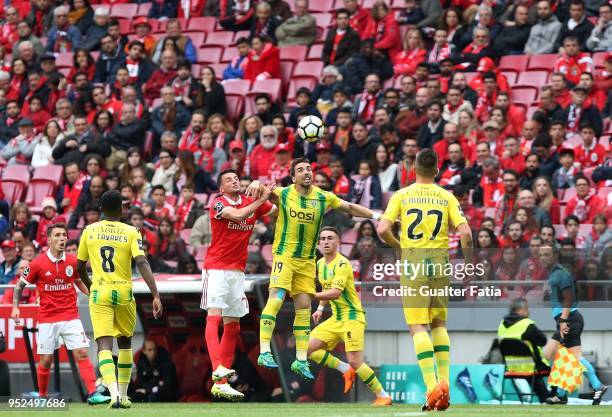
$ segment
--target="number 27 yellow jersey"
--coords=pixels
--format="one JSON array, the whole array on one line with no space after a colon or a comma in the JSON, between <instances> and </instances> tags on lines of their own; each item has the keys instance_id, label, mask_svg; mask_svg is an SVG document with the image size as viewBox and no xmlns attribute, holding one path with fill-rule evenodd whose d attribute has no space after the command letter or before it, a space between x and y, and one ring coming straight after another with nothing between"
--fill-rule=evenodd
<instances>
[{"instance_id":1,"label":"number 27 yellow jersey","mask_svg":"<svg viewBox=\"0 0 612 417\"><path fill-rule=\"evenodd\" d=\"M448 249L449 243L448 232L450 226L456 227L467 221L455 196L450 192L435 184L422 184L416 183L397 191L393 195L382 218L394 223L399 217L400 223L400 243L402 248L427 249Z\"/></svg>"}]
</instances>

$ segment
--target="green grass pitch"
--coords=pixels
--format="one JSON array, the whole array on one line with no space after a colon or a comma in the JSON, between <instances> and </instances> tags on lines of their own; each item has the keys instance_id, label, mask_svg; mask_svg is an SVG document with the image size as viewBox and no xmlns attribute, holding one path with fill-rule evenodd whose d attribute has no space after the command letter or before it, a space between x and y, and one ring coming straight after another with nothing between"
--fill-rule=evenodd
<instances>
[{"instance_id":1,"label":"green grass pitch","mask_svg":"<svg viewBox=\"0 0 612 417\"><path fill-rule=\"evenodd\" d=\"M167 416L182 417L282 417L354 417L387 416L394 417L429 416L522 417L548 416L559 417L588 417L611 416L612 408L605 406L594 407L588 406L531 406L509 405L505 406L479 405L463 405L453 406L444 413L422 413L418 405L396 405L384 408L374 408L366 403L314 403L306 404L250 403L172 403L163 404L134 404L130 410L110 410L105 406L92 407L82 404L70 404L68 411L53 412L51 416L81 417L86 416L107 416L115 414L126 416L131 415L141 417L163 417ZM15 415L41 417L40 411L21 411Z\"/></svg>"}]
</instances>

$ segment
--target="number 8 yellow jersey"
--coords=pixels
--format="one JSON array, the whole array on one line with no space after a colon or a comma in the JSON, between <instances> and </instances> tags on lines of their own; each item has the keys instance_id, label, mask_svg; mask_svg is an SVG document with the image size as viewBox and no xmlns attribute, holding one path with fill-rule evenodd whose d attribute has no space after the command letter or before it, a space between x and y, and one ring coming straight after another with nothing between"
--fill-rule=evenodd
<instances>
[{"instance_id":1,"label":"number 8 yellow jersey","mask_svg":"<svg viewBox=\"0 0 612 417\"><path fill-rule=\"evenodd\" d=\"M393 223L399 218L401 224L400 231L400 244L403 249L448 249L449 245L448 231L450 226L456 227L467 221L455 196L450 192L435 184L421 184L415 183L394 193L382 218Z\"/></svg>"},{"instance_id":2,"label":"number 8 yellow jersey","mask_svg":"<svg viewBox=\"0 0 612 417\"><path fill-rule=\"evenodd\" d=\"M142 245L142 237L136 228L118 221L111 221L103 220L86 227L81 237L77 257L81 261L90 261L92 272L92 284L90 290L90 303L105 305L125 305L133 299L132 289L132 258L145 254Z\"/></svg>"}]
</instances>

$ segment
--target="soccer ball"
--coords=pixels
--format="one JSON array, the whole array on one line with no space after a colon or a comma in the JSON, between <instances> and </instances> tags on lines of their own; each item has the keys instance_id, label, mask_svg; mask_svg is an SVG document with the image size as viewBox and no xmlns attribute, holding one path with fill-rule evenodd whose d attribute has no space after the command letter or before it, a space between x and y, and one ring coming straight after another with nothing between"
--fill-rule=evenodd
<instances>
[{"instance_id":1,"label":"soccer ball","mask_svg":"<svg viewBox=\"0 0 612 417\"><path fill-rule=\"evenodd\" d=\"M324 125L321 119L315 116L310 115L301 119L300 123L299 121L298 132L299 136L303 139L310 142L315 142L322 138L324 134Z\"/></svg>"}]
</instances>

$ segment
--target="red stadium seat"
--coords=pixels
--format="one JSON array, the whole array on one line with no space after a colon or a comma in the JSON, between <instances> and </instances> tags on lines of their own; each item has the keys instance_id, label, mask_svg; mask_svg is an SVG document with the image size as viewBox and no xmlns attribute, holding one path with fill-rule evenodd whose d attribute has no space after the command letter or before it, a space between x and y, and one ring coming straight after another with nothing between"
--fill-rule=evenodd
<instances>
[{"instance_id":1,"label":"red stadium seat","mask_svg":"<svg viewBox=\"0 0 612 417\"><path fill-rule=\"evenodd\" d=\"M526 120L531 120L534 113L539 110L539 107L537 105L533 105L529 107L528 108L526 114Z\"/></svg>"},{"instance_id":2,"label":"red stadium seat","mask_svg":"<svg viewBox=\"0 0 612 417\"><path fill-rule=\"evenodd\" d=\"M515 103L521 103L529 105L535 101L537 97L538 89L535 87L512 87L512 98Z\"/></svg>"},{"instance_id":3,"label":"red stadium seat","mask_svg":"<svg viewBox=\"0 0 612 417\"><path fill-rule=\"evenodd\" d=\"M315 44L310 47L310 48L306 58L309 61L320 61L322 57L323 49L323 45L321 44Z\"/></svg>"},{"instance_id":4,"label":"red stadium seat","mask_svg":"<svg viewBox=\"0 0 612 417\"><path fill-rule=\"evenodd\" d=\"M130 3L124 3L122 4L117 4L113 5L110 14L111 17L118 18L125 18L130 19L138 14L138 4Z\"/></svg>"},{"instance_id":5,"label":"red stadium seat","mask_svg":"<svg viewBox=\"0 0 612 417\"><path fill-rule=\"evenodd\" d=\"M280 101L281 97L282 88L281 90L282 82L280 79L267 79L265 80L255 80L252 85L248 96L253 96L259 93L266 93L270 95L272 102Z\"/></svg>"},{"instance_id":6,"label":"red stadium seat","mask_svg":"<svg viewBox=\"0 0 612 417\"><path fill-rule=\"evenodd\" d=\"M202 46L197 49L197 62L201 64L208 63L221 63L221 57L223 52L223 48L219 46Z\"/></svg>"},{"instance_id":7,"label":"red stadium seat","mask_svg":"<svg viewBox=\"0 0 612 417\"><path fill-rule=\"evenodd\" d=\"M312 13L322 13L329 12L333 10L334 10L329 0L310 0L309 3L309 12Z\"/></svg>"},{"instance_id":8,"label":"red stadium seat","mask_svg":"<svg viewBox=\"0 0 612 417\"><path fill-rule=\"evenodd\" d=\"M543 54L539 55L533 55L530 57L527 69L531 71L532 70L542 70L550 72L553 70L556 61L558 56L557 54Z\"/></svg>"},{"instance_id":9,"label":"red stadium seat","mask_svg":"<svg viewBox=\"0 0 612 417\"><path fill-rule=\"evenodd\" d=\"M348 244L342 243L340 246L340 253L345 256L348 257L350 257L354 244Z\"/></svg>"},{"instance_id":10,"label":"red stadium seat","mask_svg":"<svg viewBox=\"0 0 612 417\"><path fill-rule=\"evenodd\" d=\"M232 61L234 57L238 56L238 51L233 47L226 47L224 50L222 57L220 62L224 63L228 63Z\"/></svg>"},{"instance_id":11,"label":"red stadium seat","mask_svg":"<svg viewBox=\"0 0 612 417\"><path fill-rule=\"evenodd\" d=\"M249 92L251 84L249 80L235 79L230 80L223 81L223 85L226 95L231 94L245 96Z\"/></svg>"},{"instance_id":12,"label":"red stadium seat","mask_svg":"<svg viewBox=\"0 0 612 417\"><path fill-rule=\"evenodd\" d=\"M516 84L518 86L531 86L535 87L540 88L546 84L548 77L548 73L545 71L529 71L525 72L521 72L518 77Z\"/></svg>"},{"instance_id":13,"label":"red stadium seat","mask_svg":"<svg viewBox=\"0 0 612 417\"><path fill-rule=\"evenodd\" d=\"M19 181L10 180L6 180L2 179L1 184L2 190L5 196L5 200L11 205L22 200L23 195L26 188L23 182Z\"/></svg>"},{"instance_id":14,"label":"red stadium seat","mask_svg":"<svg viewBox=\"0 0 612 417\"><path fill-rule=\"evenodd\" d=\"M293 77L311 77L317 82L320 78L324 66L323 62L307 61L309 62L299 62L294 69Z\"/></svg>"},{"instance_id":15,"label":"red stadium seat","mask_svg":"<svg viewBox=\"0 0 612 417\"><path fill-rule=\"evenodd\" d=\"M312 13L312 16L315 18L317 27L321 27L326 28L330 26L333 20L333 15L329 13Z\"/></svg>"},{"instance_id":16,"label":"red stadium seat","mask_svg":"<svg viewBox=\"0 0 612 417\"><path fill-rule=\"evenodd\" d=\"M377 0L363 0L362 3L362 7L366 9L371 9L376 1L379 1Z\"/></svg>"},{"instance_id":17,"label":"red stadium seat","mask_svg":"<svg viewBox=\"0 0 612 417\"><path fill-rule=\"evenodd\" d=\"M189 238L191 234L191 229L181 229L179 233L180 238L185 242L189 242Z\"/></svg>"},{"instance_id":18,"label":"red stadium seat","mask_svg":"<svg viewBox=\"0 0 612 417\"><path fill-rule=\"evenodd\" d=\"M186 31L201 31L209 33L215 31L216 18L212 17L194 17L189 20L188 25L186 25Z\"/></svg>"},{"instance_id":19,"label":"red stadium seat","mask_svg":"<svg viewBox=\"0 0 612 417\"><path fill-rule=\"evenodd\" d=\"M501 57L500 62L498 68L503 71L524 72L527 68L528 62L530 57L526 55L515 55L513 56L505 56Z\"/></svg>"},{"instance_id":20,"label":"red stadium seat","mask_svg":"<svg viewBox=\"0 0 612 417\"><path fill-rule=\"evenodd\" d=\"M280 68L282 83L283 92L286 92L293 73L293 68L294 70L295 63L291 61L281 61L280 66Z\"/></svg>"},{"instance_id":21,"label":"red stadium seat","mask_svg":"<svg viewBox=\"0 0 612 417\"><path fill-rule=\"evenodd\" d=\"M518 73L504 70L502 73L507 79L510 86L512 86L516 83L518 75Z\"/></svg>"},{"instance_id":22,"label":"red stadium seat","mask_svg":"<svg viewBox=\"0 0 612 417\"><path fill-rule=\"evenodd\" d=\"M25 202L30 208L33 213L38 214L42 212L42 207L41 207L43 199L48 196L53 195L55 191L55 187L52 182L43 180L32 180L27 190Z\"/></svg>"},{"instance_id":23,"label":"red stadium seat","mask_svg":"<svg viewBox=\"0 0 612 417\"><path fill-rule=\"evenodd\" d=\"M280 57L281 61L286 61L301 62L306 60L306 56L308 51L308 47L301 45L290 45L292 46L287 46L280 48Z\"/></svg>"},{"instance_id":24,"label":"red stadium seat","mask_svg":"<svg viewBox=\"0 0 612 417\"><path fill-rule=\"evenodd\" d=\"M240 119L244 111L244 95L228 94L226 92L226 100L227 116L229 121L235 125Z\"/></svg>"},{"instance_id":25,"label":"red stadium seat","mask_svg":"<svg viewBox=\"0 0 612 417\"><path fill-rule=\"evenodd\" d=\"M324 42L328 31L327 27L317 26L317 35L315 40L315 44L319 44Z\"/></svg>"},{"instance_id":26,"label":"red stadium seat","mask_svg":"<svg viewBox=\"0 0 612 417\"><path fill-rule=\"evenodd\" d=\"M54 186L59 186L63 181L63 166L59 165L48 165L35 168L32 177L32 181L39 180L50 180L56 185Z\"/></svg>"},{"instance_id":27,"label":"red stadium seat","mask_svg":"<svg viewBox=\"0 0 612 417\"><path fill-rule=\"evenodd\" d=\"M80 229L69 229L68 232L68 240L78 240L82 230Z\"/></svg>"},{"instance_id":28,"label":"red stadium seat","mask_svg":"<svg viewBox=\"0 0 612 417\"><path fill-rule=\"evenodd\" d=\"M6 180L17 181L21 182L27 187L30 181L30 172L28 167L24 165L9 165L3 169L2 174L2 180Z\"/></svg>"},{"instance_id":29,"label":"red stadium seat","mask_svg":"<svg viewBox=\"0 0 612 417\"><path fill-rule=\"evenodd\" d=\"M204 45L205 46L209 46L208 42L205 43L205 40L207 40L207 36L205 32L192 32L187 34L187 35L191 40L195 48L197 48Z\"/></svg>"},{"instance_id":30,"label":"red stadium seat","mask_svg":"<svg viewBox=\"0 0 612 417\"><path fill-rule=\"evenodd\" d=\"M194 76L196 78L200 78L200 72L203 65L198 64L194 64L191 66L191 70L192 76ZM215 65L217 64L208 64L210 66Z\"/></svg>"},{"instance_id":31,"label":"red stadium seat","mask_svg":"<svg viewBox=\"0 0 612 417\"><path fill-rule=\"evenodd\" d=\"M66 67L70 68L74 65L73 61L74 53L72 52L65 52L61 53L56 54L56 65L58 68L62 68Z\"/></svg>"},{"instance_id":32,"label":"red stadium seat","mask_svg":"<svg viewBox=\"0 0 612 417\"><path fill-rule=\"evenodd\" d=\"M250 31L246 30L235 32L232 44L236 44L237 40L241 38L246 38L248 39L250 35Z\"/></svg>"},{"instance_id":33,"label":"red stadium seat","mask_svg":"<svg viewBox=\"0 0 612 417\"><path fill-rule=\"evenodd\" d=\"M598 190L598 196L606 201L608 200L608 197L611 192L612 194L612 187L603 187Z\"/></svg>"},{"instance_id":34,"label":"red stadium seat","mask_svg":"<svg viewBox=\"0 0 612 417\"><path fill-rule=\"evenodd\" d=\"M567 202L576 196L576 189L574 188L570 188L566 189L563 195L561 202L562 203L566 204Z\"/></svg>"},{"instance_id":35,"label":"red stadium seat","mask_svg":"<svg viewBox=\"0 0 612 417\"><path fill-rule=\"evenodd\" d=\"M148 16L148 14L152 6L152 3L141 3L139 6L137 14L137 16Z\"/></svg>"},{"instance_id":36,"label":"red stadium seat","mask_svg":"<svg viewBox=\"0 0 612 417\"><path fill-rule=\"evenodd\" d=\"M209 46L215 45L216 46L228 47L233 44L234 33L230 32L210 32L206 38L206 45Z\"/></svg>"},{"instance_id":37,"label":"red stadium seat","mask_svg":"<svg viewBox=\"0 0 612 417\"><path fill-rule=\"evenodd\" d=\"M132 26L131 21L131 20L126 18L116 17L118 21L120 29L120 33L127 35L128 34L135 33L135 31Z\"/></svg>"},{"instance_id":38,"label":"red stadium seat","mask_svg":"<svg viewBox=\"0 0 612 417\"><path fill-rule=\"evenodd\" d=\"M594 64L596 68L604 68L605 60L606 56L609 52L597 52L595 53L594 53L592 58Z\"/></svg>"},{"instance_id":39,"label":"red stadium seat","mask_svg":"<svg viewBox=\"0 0 612 417\"><path fill-rule=\"evenodd\" d=\"M204 205L205 207L208 200L208 194L202 193L196 193L195 195L194 193L194 198Z\"/></svg>"},{"instance_id":40,"label":"red stadium seat","mask_svg":"<svg viewBox=\"0 0 612 417\"><path fill-rule=\"evenodd\" d=\"M342 233L341 238L341 242L347 244L355 244L357 241L358 234L357 230L353 229L349 229Z\"/></svg>"}]
</instances>

